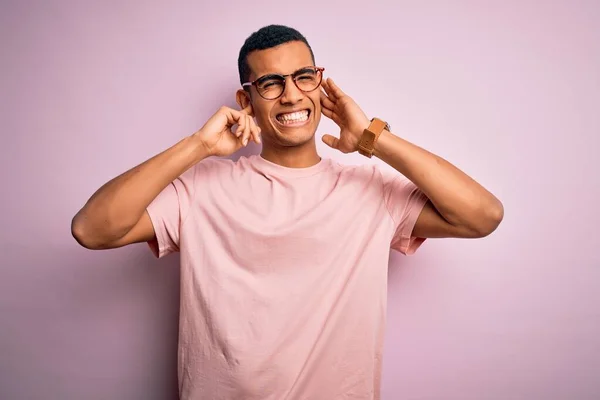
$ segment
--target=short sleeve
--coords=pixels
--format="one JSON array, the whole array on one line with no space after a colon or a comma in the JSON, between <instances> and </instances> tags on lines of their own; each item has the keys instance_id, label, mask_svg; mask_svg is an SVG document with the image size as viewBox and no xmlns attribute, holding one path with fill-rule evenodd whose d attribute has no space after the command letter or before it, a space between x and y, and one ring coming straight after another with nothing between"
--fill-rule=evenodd
<instances>
[{"instance_id":1,"label":"short sleeve","mask_svg":"<svg viewBox=\"0 0 600 400\"><path fill-rule=\"evenodd\" d=\"M383 181L384 200L387 208L394 223L395 231L391 243L391 248L400 252L406 255L413 255L426 239L412 236L413 229L420 214L428 200L427 196L411 181L399 173L393 172L382 171Z\"/></svg>"},{"instance_id":2,"label":"short sleeve","mask_svg":"<svg viewBox=\"0 0 600 400\"><path fill-rule=\"evenodd\" d=\"M197 166L194 166L172 182L164 189L158 195L147 208L154 230L156 238L148 243L153 254L158 258L163 257L173 252L179 251L180 230L181 226L189 212L190 207L192 203L195 191L195 178Z\"/></svg>"}]
</instances>

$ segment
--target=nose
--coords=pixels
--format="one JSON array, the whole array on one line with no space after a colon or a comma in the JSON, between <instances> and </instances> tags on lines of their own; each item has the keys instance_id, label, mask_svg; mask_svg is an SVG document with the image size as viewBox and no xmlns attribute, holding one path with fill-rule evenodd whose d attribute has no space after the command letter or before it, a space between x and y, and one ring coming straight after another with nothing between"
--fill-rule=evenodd
<instances>
[{"instance_id":1,"label":"nose","mask_svg":"<svg viewBox=\"0 0 600 400\"><path fill-rule=\"evenodd\" d=\"M300 91L293 80L291 76L287 76L286 81L285 88L280 100L282 104L295 104L302 100L304 95L302 91Z\"/></svg>"}]
</instances>

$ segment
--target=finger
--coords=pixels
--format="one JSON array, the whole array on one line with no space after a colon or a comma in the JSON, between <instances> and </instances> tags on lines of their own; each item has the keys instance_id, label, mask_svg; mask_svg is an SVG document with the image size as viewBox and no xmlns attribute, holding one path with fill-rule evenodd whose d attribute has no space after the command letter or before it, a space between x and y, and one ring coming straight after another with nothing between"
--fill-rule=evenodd
<instances>
[{"instance_id":1,"label":"finger","mask_svg":"<svg viewBox=\"0 0 600 400\"><path fill-rule=\"evenodd\" d=\"M248 144L251 134L251 123L250 121L252 117L248 116L250 115L245 115L244 131L241 137L242 145L245 146Z\"/></svg>"},{"instance_id":2,"label":"finger","mask_svg":"<svg viewBox=\"0 0 600 400\"><path fill-rule=\"evenodd\" d=\"M345 94L337 85L331 78L327 78L327 88L328 86L330 92L333 94L335 98L339 98L345 95Z\"/></svg>"},{"instance_id":3,"label":"finger","mask_svg":"<svg viewBox=\"0 0 600 400\"><path fill-rule=\"evenodd\" d=\"M332 88L330 84L329 80L327 80L323 82L322 86L324 90L326 95L333 101L335 102L338 98L336 94Z\"/></svg>"},{"instance_id":4,"label":"finger","mask_svg":"<svg viewBox=\"0 0 600 400\"><path fill-rule=\"evenodd\" d=\"M262 143L261 142L260 133L260 129L253 118L251 116L250 121L251 131L253 140L258 144Z\"/></svg>"},{"instance_id":5,"label":"finger","mask_svg":"<svg viewBox=\"0 0 600 400\"><path fill-rule=\"evenodd\" d=\"M239 119L241 115L241 112L233 109L229 107L224 106L220 108L220 113L221 113L225 116L229 125L233 125L237 124Z\"/></svg>"},{"instance_id":6,"label":"finger","mask_svg":"<svg viewBox=\"0 0 600 400\"><path fill-rule=\"evenodd\" d=\"M237 121L238 126L235 132L235 136L239 138L243 133L246 127L246 119L247 115L237 112L236 113Z\"/></svg>"},{"instance_id":7,"label":"finger","mask_svg":"<svg viewBox=\"0 0 600 400\"><path fill-rule=\"evenodd\" d=\"M328 118L333 120L334 116L332 115L334 115L333 111L324 107L322 107L321 110L324 115Z\"/></svg>"},{"instance_id":8,"label":"finger","mask_svg":"<svg viewBox=\"0 0 600 400\"><path fill-rule=\"evenodd\" d=\"M334 95L331 91L331 90L328 84L327 79L324 79L321 85L323 89L325 94L328 96L329 96L333 97Z\"/></svg>"},{"instance_id":9,"label":"finger","mask_svg":"<svg viewBox=\"0 0 600 400\"><path fill-rule=\"evenodd\" d=\"M335 106L335 104L324 92L320 92L320 98L322 106L332 111Z\"/></svg>"},{"instance_id":10,"label":"finger","mask_svg":"<svg viewBox=\"0 0 600 400\"><path fill-rule=\"evenodd\" d=\"M325 134L324 136L323 134L322 141L331 148L338 149L339 141L339 139L331 135L327 134Z\"/></svg>"}]
</instances>

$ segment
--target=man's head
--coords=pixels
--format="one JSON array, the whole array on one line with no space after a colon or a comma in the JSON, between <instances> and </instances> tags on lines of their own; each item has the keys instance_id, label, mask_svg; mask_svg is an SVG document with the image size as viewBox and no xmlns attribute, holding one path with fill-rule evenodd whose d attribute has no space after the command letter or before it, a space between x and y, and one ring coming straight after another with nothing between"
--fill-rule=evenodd
<instances>
[{"instance_id":1,"label":"man's head","mask_svg":"<svg viewBox=\"0 0 600 400\"><path fill-rule=\"evenodd\" d=\"M254 115L262 131L263 144L288 147L302 145L312 141L320 119L321 110L320 99L320 85L323 69L315 68L314 55L306 38L295 29L279 25L269 25L255 32L247 38L239 53L238 64L240 83L245 87L236 93L238 103L243 109L251 103ZM285 76L282 80L278 75Z\"/></svg>"}]
</instances>

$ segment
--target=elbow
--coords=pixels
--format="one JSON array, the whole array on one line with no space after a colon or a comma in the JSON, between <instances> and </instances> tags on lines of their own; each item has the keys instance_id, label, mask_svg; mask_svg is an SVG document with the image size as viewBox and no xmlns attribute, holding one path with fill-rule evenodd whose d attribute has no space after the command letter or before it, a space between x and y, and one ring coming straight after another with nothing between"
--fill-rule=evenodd
<instances>
[{"instance_id":1,"label":"elbow","mask_svg":"<svg viewBox=\"0 0 600 400\"><path fill-rule=\"evenodd\" d=\"M78 244L87 249L91 249L91 244L86 234L86 228L79 215L76 215L71 222L71 234Z\"/></svg>"},{"instance_id":2,"label":"elbow","mask_svg":"<svg viewBox=\"0 0 600 400\"><path fill-rule=\"evenodd\" d=\"M71 222L71 234L78 244L87 249L92 250L102 250L114 248L116 243L128 232L130 228L126 228L120 225L118 226L106 220L102 222L97 220L98 218L91 218L81 211L74 216Z\"/></svg>"},{"instance_id":3,"label":"elbow","mask_svg":"<svg viewBox=\"0 0 600 400\"><path fill-rule=\"evenodd\" d=\"M498 200L496 200L493 205L491 205L485 208L480 215L482 215L478 218L478 222L474 228L475 237L482 238L488 236L494 232L498 227L502 221L504 217L504 208L502 203Z\"/></svg>"},{"instance_id":4,"label":"elbow","mask_svg":"<svg viewBox=\"0 0 600 400\"><path fill-rule=\"evenodd\" d=\"M81 215L77 214L71 221L71 234L78 244L87 249L93 250L97 250L103 248L99 242L95 240L91 230L89 226Z\"/></svg>"}]
</instances>

